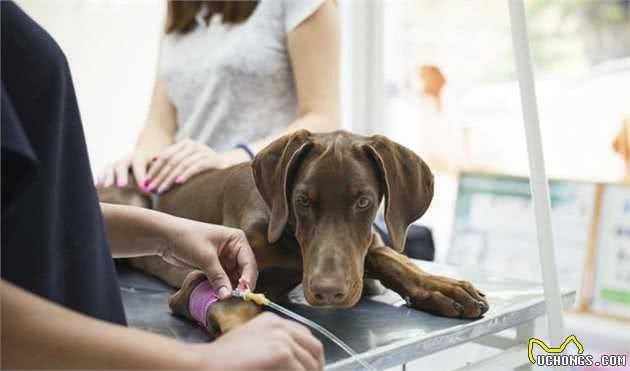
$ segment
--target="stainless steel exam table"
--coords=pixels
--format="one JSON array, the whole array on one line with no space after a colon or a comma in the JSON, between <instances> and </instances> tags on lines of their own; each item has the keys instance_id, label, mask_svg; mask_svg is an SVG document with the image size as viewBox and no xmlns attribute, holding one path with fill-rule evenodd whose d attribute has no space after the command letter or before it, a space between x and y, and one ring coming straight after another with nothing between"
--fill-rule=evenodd
<instances>
[{"instance_id":1,"label":"stainless steel exam table","mask_svg":"<svg viewBox=\"0 0 630 371\"><path fill-rule=\"evenodd\" d=\"M428 272L471 281L486 294L491 308L482 319L472 321L439 317L408 308L401 297L389 290L385 294L363 299L352 309L331 309L315 308L300 304L304 299L293 290L290 303L283 303L290 309L322 325L343 340L363 358L379 369L396 366L456 345L472 341L504 350L497 355L467 366L466 369L491 369L497 366L506 367L517 367L527 363L526 351L528 338L533 336L534 320L545 313L542 284L501 277L428 262L417 261L418 265ZM176 338L186 342L205 342L209 340L204 330L193 323L173 315L168 308L167 299L173 290L156 279L135 271L119 269L119 282L126 314L129 326ZM361 369L360 365L349 359L337 346L316 334L324 342L327 365L327 369ZM575 291L562 290L564 307L570 306L575 298ZM508 328L517 328L515 339L493 335Z\"/></svg>"}]
</instances>

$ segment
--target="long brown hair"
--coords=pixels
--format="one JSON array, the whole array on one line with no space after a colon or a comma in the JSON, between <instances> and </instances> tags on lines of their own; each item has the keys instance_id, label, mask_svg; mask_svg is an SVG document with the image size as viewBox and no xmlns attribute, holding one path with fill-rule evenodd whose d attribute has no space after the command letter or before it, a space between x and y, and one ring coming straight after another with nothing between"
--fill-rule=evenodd
<instances>
[{"instance_id":1,"label":"long brown hair","mask_svg":"<svg viewBox=\"0 0 630 371\"><path fill-rule=\"evenodd\" d=\"M192 30L196 24L195 17L204 5L207 6L208 12L204 18L207 23L210 19L214 14L221 14L223 18L223 23L231 24L235 24L243 22L248 19L255 9L257 5L257 1L253 0L245 1L177 1L169 0L168 5L167 12L166 33L178 32L184 34Z\"/></svg>"}]
</instances>

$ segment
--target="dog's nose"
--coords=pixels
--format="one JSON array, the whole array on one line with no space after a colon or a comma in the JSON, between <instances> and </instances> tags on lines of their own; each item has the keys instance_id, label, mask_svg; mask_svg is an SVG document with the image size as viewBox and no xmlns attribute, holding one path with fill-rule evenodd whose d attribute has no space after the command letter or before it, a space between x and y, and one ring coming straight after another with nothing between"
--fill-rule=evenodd
<instances>
[{"instance_id":1,"label":"dog's nose","mask_svg":"<svg viewBox=\"0 0 630 371\"><path fill-rule=\"evenodd\" d=\"M318 305L334 305L343 302L346 298L348 293L348 289L344 279L335 277L325 276L324 277L320 276L311 280L311 288Z\"/></svg>"}]
</instances>

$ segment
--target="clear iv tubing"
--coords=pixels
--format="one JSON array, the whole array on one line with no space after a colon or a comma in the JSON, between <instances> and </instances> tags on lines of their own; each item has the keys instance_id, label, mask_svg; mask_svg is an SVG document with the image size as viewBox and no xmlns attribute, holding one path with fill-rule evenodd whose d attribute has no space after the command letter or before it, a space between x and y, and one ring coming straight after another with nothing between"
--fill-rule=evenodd
<instances>
[{"instance_id":1,"label":"clear iv tubing","mask_svg":"<svg viewBox=\"0 0 630 371\"><path fill-rule=\"evenodd\" d=\"M239 291L235 290L232 295L240 297L246 300L252 301L257 304L267 306L283 314L316 330L327 337L348 354L352 357L353 361L357 362L364 368L371 371L376 371L376 368L360 358L356 352L335 335L325 328L314 322L273 302L268 299L262 294L255 294L248 291Z\"/></svg>"}]
</instances>

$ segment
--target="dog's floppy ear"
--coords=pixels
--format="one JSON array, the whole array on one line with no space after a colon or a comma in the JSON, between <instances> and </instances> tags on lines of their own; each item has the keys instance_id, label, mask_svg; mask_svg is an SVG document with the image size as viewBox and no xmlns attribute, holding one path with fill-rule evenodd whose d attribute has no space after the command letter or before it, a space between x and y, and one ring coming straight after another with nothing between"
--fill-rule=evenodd
<instances>
[{"instance_id":1,"label":"dog's floppy ear","mask_svg":"<svg viewBox=\"0 0 630 371\"><path fill-rule=\"evenodd\" d=\"M289 214L287 188L288 178L297 165L301 157L311 145L311 133L306 130L301 130L294 133L281 137L270 144L257 154L251 165L257 189L271 211L268 232L268 242L273 243L279 239L286 225Z\"/></svg>"},{"instance_id":2,"label":"dog's floppy ear","mask_svg":"<svg viewBox=\"0 0 630 371\"><path fill-rule=\"evenodd\" d=\"M375 160L385 193L385 221L395 250L401 252L404 247L408 226L423 215L429 206L433 196L433 176L429 168L423 160L412 151L394 142L383 136L377 135L369 138L365 147L367 151Z\"/></svg>"}]
</instances>

